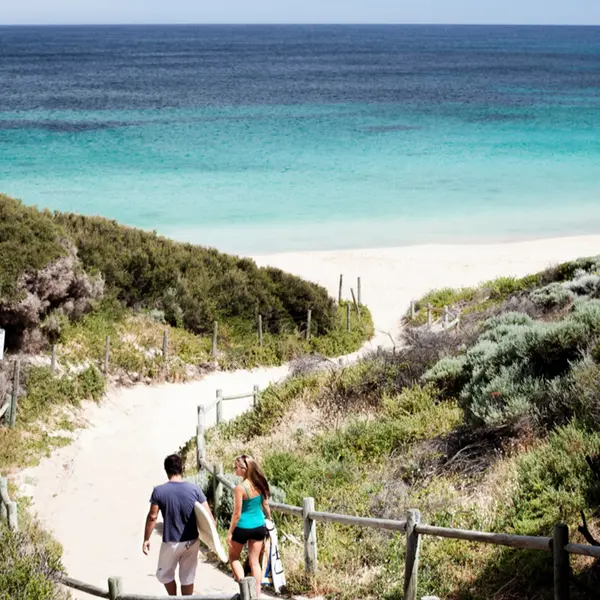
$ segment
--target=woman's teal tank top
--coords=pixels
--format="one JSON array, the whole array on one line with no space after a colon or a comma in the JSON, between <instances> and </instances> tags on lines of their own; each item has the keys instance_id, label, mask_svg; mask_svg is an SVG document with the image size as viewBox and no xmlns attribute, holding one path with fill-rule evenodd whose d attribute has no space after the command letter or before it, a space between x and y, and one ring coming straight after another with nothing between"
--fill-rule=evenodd
<instances>
[{"instance_id":1,"label":"woman's teal tank top","mask_svg":"<svg viewBox=\"0 0 600 600\"><path fill-rule=\"evenodd\" d=\"M266 522L262 507L263 496L260 495L250 499L244 498L242 502L242 511L237 526L244 529L252 529L265 526ZM248 495L246 487L242 485L246 491L246 495Z\"/></svg>"}]
</instances>

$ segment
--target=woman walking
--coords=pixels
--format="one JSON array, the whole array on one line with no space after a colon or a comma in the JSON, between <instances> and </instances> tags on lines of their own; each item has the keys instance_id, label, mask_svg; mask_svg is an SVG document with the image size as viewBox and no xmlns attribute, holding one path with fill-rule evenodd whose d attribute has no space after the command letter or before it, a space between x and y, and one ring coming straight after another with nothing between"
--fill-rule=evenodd
<instances>
[{"instance_id":1,"label":"woman walking","mask_svg":"<svg viewBox=\"0 0 600 600\"><path fill-rule=\"evenodd\" d=\"M243 482L234 488L234 508L227 539L227 543L229 547L229 559L235 579L239 582L244 576L244 570L239 558L244 545L248 543L248 551L251 574L255 578L257 587L257 595L260 596L262 576L262 571L259 560L265 539L268 535L265 518L272 519L268 502L270 494L270 489L266 478L255 460L250 456L244 454L237 457L234 464L235 474L242 477Z\"/></svg>"}]
</instances>

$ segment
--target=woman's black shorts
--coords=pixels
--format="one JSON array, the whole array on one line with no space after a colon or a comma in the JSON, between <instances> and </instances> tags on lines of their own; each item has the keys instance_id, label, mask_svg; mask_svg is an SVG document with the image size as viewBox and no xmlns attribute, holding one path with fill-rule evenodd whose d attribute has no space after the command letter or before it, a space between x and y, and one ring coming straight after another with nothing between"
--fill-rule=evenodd
<instances>
[{"instance_id":1,"label":"woman's black shorts","mask_svg":"<svg viewBox=\"0 0 600 600\"><path fill-rule=\"evenodd\" d=\"M246 544L249 540L258 541L262 541L266 538L268 534L266 526L262 526L255 528L244 528L236 527L232 534L232 540L240 544Z\"/></svg>"}]
</instances>

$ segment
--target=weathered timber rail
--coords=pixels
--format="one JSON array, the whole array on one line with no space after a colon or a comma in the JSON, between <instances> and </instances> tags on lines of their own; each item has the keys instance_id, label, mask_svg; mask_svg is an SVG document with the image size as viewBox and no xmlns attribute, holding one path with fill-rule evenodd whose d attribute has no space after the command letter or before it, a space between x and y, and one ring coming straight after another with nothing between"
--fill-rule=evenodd
<instances>
[{"instance_id":1,"label":"weathered timber rail","mask_svg":"<svg viewBox=\"0 0 600 600\"><path fill-rule=\"evenodd\" d=\"M579 555L600 559L600 547L582 544L569 543L569 530L567 524L555 524L553 537L516 535L468 530L434 526L420 522L421 516L418 510L412 509L407 512L406 520L395 520L363 517L333 513L316 511L314 498L305 498L302 507L274 502L270 502L271 508L277 512L304 519L304 559L306 572L314 576L318 571L316 522L334 523L349 526L364 527L405 533L406 539L406 546L404 582L404 600L417 600L419 550L422 536L440 537L515 548L551 552L554 557L554 600L569 600L570 554ZM223 474L223 464L211 464L205 457L205 414L204 407L198 406L197 446L197 470L205 469L213 476L215 484L215 503L219 502L224 487L232 491L235 487ZM255 396L253 406L258 402ZM241 396L247 397L255 393Z\"/></svg>"},{"instance_id":2,"label":"weathered timber rail","mask_svg":"<svg viewBox=\"0 0 600 600\"><path fill-rule=\"evenodd\" d=\"M60 578L60 583L66 587L80 591L92 596L112 600L164 600L165 595L157 596L153 595L131 594L124 593L122 577L110 577L108 580L108 589L104 589L70 577L64 576ZM239 581L240 592L233 595L229 594L194 595L184 596L170 596L170 598L192 600L253 600L257 598L256 591L256 585L254 577L247 577Z\"/></svg>"}]
</instances>

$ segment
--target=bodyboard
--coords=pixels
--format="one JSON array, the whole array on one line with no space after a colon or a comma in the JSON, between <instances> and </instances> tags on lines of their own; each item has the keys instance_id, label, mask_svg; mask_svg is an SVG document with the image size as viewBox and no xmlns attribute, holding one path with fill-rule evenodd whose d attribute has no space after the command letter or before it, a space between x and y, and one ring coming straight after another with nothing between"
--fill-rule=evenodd
<instances>
[{"instance_id":1,"label":"bodyboard","mask_svg":"<svg viewBox=\"0 0 600 600\"><path fill-rule=\"evenodd\" d=\"M227 563L228 561L228 556L223 547L213 520L199 502L195 502L194 509L199 537L200 541L217 555L222 562Z\"/></svg>"}]
</instances>

